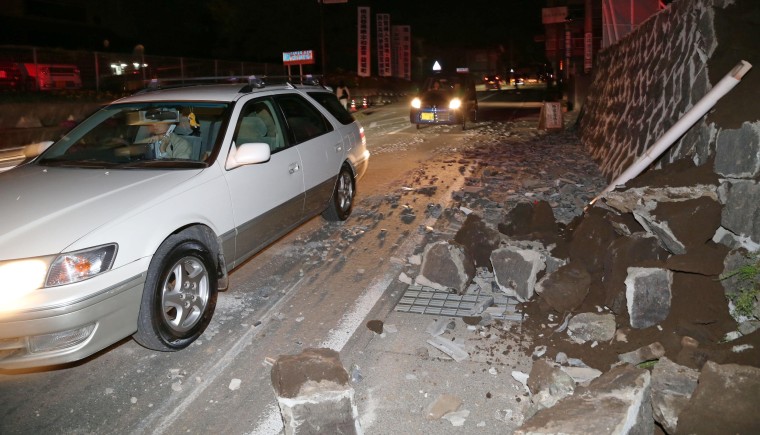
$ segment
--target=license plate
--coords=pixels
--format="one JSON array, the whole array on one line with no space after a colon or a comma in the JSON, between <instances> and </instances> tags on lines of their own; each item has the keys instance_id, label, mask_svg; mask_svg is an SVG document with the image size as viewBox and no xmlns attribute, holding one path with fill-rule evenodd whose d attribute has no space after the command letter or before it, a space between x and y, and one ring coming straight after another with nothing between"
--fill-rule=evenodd
<instances>
[{"instance_id":1,"label":"license plate","mask_svg":"<svg viewBox=\"0 0 760 435\"><path fill-rule=\"evenodd\" d=\"M420 119L424 121L433 121L434 119L434 113L424 112L420 114Z\"/></svg>"}]
</instances>

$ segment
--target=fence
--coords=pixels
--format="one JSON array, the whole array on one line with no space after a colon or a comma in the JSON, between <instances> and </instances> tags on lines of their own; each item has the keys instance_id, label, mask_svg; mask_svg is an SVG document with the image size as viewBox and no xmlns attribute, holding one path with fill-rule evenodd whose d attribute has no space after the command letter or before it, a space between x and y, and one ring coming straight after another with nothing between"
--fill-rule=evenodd
<instances>
[{"instance_id":1,"label":"fence","mask_svg":"<svg viewBox=\"0 0 760 435\"><path fill-rule=\"evenodd\" d=\"M0 62L34 65L33 71L38 71L37 65L75 65L79 70L82 89L101 91L133 91L145 87L148 81L154 78L189 79L196 77L207 77L261 75L284 75L286 70L282 64L195 58L146 55L141 53L124 53L80 51L23 46L12 46L0 45ZM29 90L39 90L39 84L33 78L25 87Z\"/></svg>"}]
</instances>

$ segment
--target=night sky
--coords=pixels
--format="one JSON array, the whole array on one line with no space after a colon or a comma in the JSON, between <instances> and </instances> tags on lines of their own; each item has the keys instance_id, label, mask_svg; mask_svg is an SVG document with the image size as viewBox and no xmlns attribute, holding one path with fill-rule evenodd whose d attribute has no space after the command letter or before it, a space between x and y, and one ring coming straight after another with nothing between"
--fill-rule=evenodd
<instances>
[{"instance_id":1,"label":"night sky","mask_svg":"<svg viewBox=\"0 0 760 435\"><path fill-rule=\"evenodd\" d=\"M119 52L131 52L138 43L144 46L146 55L160 55L270 62L280 62L282 52L311 49L319 56L321 47L320 4L315 0L203 0L132 0L128 2L85 0L80 9L66 11L70 20L83 16L81 25L58 26L40 19L35 22L7 18L0 33L3 44L53 46L64 48ZM391 13L391 24L410 25L413 39L413 53L442 52L456 48L495 48L512 46L516 50L535 50L534 36L542 34L541 14L542 0L458 0L350 0L345 4L323 4L325 39L328 69L356 70L356 36L357 6L370 6L373 24L371 37L374 51L374 17L376 13Z\"/></svg>"}]
</instances>

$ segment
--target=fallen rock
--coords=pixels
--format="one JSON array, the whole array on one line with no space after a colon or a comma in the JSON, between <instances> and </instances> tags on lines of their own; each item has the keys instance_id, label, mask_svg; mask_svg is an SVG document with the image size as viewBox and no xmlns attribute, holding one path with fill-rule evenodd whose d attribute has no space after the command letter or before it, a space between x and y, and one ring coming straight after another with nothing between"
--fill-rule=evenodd
<instances>
[{"instance_id":1,"label":"fallen rock","mask_svg":"<svg viewBox=\"0 0 760 435\"><path fill-rule=\"evenodd\" d=\"M534 412L543 409L549 408L553 406L560 400L568 396L572 395L575 389L575 382L573 378L559 368L540 358L533 363L527 383L528 388L532 394L531 398L531 402L534 406Z\"/></svg>"},{"instance_id":2,"label":"fallen rock","mask_svg":"<svg viewBox=\"0 0 760 435\"><path fill-rule=\"evenodd\" d=\"M736 237L742 237L749 238L756 246L760 241L760 189L758 185L755 181L740 180L735 180L730 182L726 182L720 187L721 199L724 204L721 219L721 225Z\"/></svg>"},{"instance_id":3,"label":"fallen rock","mask_svg":"<svg viewBox=\"0 0 760 435\"><path fill-rule=\"evenodd\" d=\"M649 345L641 347L633 351L618 355L619 361L635 365L648 361L659 359L665 355L665 349L660 342L656 342Z\"/></svg>"},{"instance_id":4,"label":"fallen rock","mask_svg":"<svg viewBox=\"0 0 760 435\"><path fill-rule=\"evenodd\" d=\"M694 433L749 434L755 434L760 433L760 419L757 411L760 400L760 368L731 364L720 365L709 360L702 369L698 380L698 384L688 404L678 415L678 433L690 434Z\"/></svg>"},{"instance_id":5,"label":"fallen rock","mask_svg":"<svg viewBox=\"0 0 760 435\"><path fill-rule=\"evenodd\" d=\"M509 295L516 297L519 301L524 302L528 300L533 296L538 272L544 270L545 267L544 256L537 252L532 250L526 250L513 247L505 247L493 251L491 255L491 261L493 268L496 281L500 289Z\"/></svg>"},{"instance_id":6,"label":"fallen rock","mask_svg":"<svg viewBox=\"0 0 760 435\"><path fill-rule=\"evenodd\" d=\"M671 434L676 433L679 414L687 405L696 387L699 375L698 371L675 363L663 356L652 369L652 387L651 394L654 419L661 425L666 432Z\"/></svg>"},{"instance_id":7,"label":"fallen rock","mask_svg":"<svg viewBox=\"0 0 760 435\"><path fill-rule=\"evenodd\" d=\"M420 273L415 280L417 284L445 291L452 289L459 294L463 294L475 275L476 270L472 259L463 246L453 242L441 241L426 246L424 251L422 264Z\"/></svg>"},{"instance_id":8,"label":"fallen rock","mask_svg":"<svg viewBox=\"0 0 760 435\"><path fill-rule=\"evenodd\" d=\"M284 426L284 433L288 435L313 433L317 430L332 433L357 434L362 433L358 417L358 410L354 401L354 391L349 382L349 375L340 361L338 352L330 349L317 349L309 348L296 355L284 355L277 358L271 370L271 381L277 397Z\"/></svg>"},{"instance_id":9,"label":"fallen rock","mask_svg":"<svg viewBox=\"0 0 760 435\"><path fill-rule=\"evenodd\" d=\"M629 267L652 267L661 264L670 254L659 245L657 238L646 233L640 232L627 237L621 237L610 243L607 254L603 261L603 269L602 282L605 294L605 305L618 315L626 311L625 281Z\"/></svg>"},{"instance_id":10,"label":"fallen rock","mask_svg":"<svg viewBox=\"0 0 760 435\"><path fill-rule=\"evenodd\" d=\"M580 344L590 341L610 341L614 337L616 329L616 323L614 314L580 313L570 319L568 326L568 334L573 341Z\"/></svg>"},{"instance_id":11,"label":"fallen rock","mask_svg":"<svg viewBox=\"0 0 760 435\"><path fill-rule=\"evenodd\" d=\"M589 291L591 280L590 276L584 267L580 267L572 263L569 263L560 267L557 271L546 276L536 284L535 290L545 302L555 310L560 313L571 311L578 307L586 297Z\"/></svg>"},{"instance_id":12,"label":"fallen rock","mask_svg":"<svg viewBox=\"0 0 760 435\"><path fill-rule=\"evenodd\" d=\"M672 295L671 288L673 281L673 275L671 271L658 268L646 268L630 267L628 271L628 275L625 281L627 304L631 327L641 329L656 325L664 320L669 314Z\"/></svg>"},{"instance_id":13,"label":"fallen rock","mask_svg":"<svg viewBox=\"0 0 760 435\"><path fill-rule=\"evenodd\" d=\"M573 231L569 246L570 261L579 264L585 265L590 275L603 269L603 262L608 253L608 247L618 236L612 225L605 217L607 211L597 207L593 207L584 217Z\"/></svg>"},{"instance_id":14,"label":"fallen rock","mask_svg":"<svg viewBox=\"0 0 760 435\"><path fill-rule=\"evenodd\" d=\"M614 368L593 381L585 391L576 393L559 401L555 406L539 411L513 432L518 435L553 434L651 434L655 431L652 416L650 389L651 378L648 370L638 369L629 365L625 365Z\"/></svg>"},{"instance_id":15,"label":"fallen rock","mask_svg":"<svg viewBox=\"0 0 760 435\"><path fill-rule=\"evenodd\" d=\"M492 251L498 248L501 237L497 231L489 228L477 214L469 214L465 221L454 237L454 241L465 247L474 261L476 267L484 267L492 270L490 258Z\"/></svg>"}]
</instances>

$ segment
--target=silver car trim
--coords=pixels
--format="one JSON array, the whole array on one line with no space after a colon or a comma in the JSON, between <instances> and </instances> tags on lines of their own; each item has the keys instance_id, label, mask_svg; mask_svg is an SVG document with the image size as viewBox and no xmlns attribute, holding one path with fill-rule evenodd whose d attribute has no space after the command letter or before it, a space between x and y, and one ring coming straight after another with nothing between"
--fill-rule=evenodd
<instances>
[{"instance_id":1,"label":"silver car trim","mask_svg":"<svg viewBox=\"0 0 760 435\"><path fill-rule=\"evenodd\" d=\"M146 272L144 272L139 274L106 288L74 300L63 303L49 305L16 311L17 314L28 314L52 310L68 309L73 306L77 305L89 300L101 297L108 293L113 293L118 294L130 290L137 284L145 280ZM103 300L111 297L110 295L102 298ZM63 313L55 313L59 315ZM39 290L44 292L44 289Z\"/></svg>"}]
</instances>

